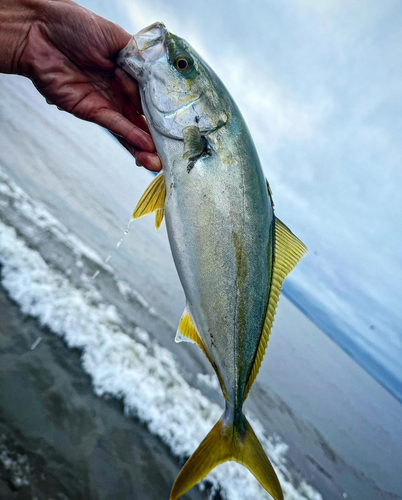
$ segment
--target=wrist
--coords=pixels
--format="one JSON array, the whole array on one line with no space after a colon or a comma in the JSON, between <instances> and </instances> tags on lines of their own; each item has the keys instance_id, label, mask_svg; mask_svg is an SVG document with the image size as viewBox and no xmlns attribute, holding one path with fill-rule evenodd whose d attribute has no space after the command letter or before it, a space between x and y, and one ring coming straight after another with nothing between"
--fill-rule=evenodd
<instances>
[{"instance_id":1,"label":"wrist","mask_svg":"<svg viewBox=\"0 0 402 500\"><path fill-rule=\"evenodd\" d=\"M32 26L38 21L49 2L46 0L0 0L0 72L6 73L21 74L19 63L22 54L26 46Z\"/></svg>"}]
</instances>

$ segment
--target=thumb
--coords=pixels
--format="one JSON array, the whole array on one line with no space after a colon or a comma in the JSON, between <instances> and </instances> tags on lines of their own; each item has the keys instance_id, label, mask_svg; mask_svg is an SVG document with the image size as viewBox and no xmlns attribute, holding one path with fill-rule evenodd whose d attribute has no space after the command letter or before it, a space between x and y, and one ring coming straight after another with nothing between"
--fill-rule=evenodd
<instances>
[{"instance_id":1,"label":"thumb","mask_svg":"<svg viewBox=\"0 0 402 500\"><path fill-rule=\"evenodd\" d=\"M104 35L105 40L105 44L109 57L112 58L128 44L132 37L126 30L120 26L99 16L99 26L102 31Z\"/></svg>"}]
</instances>

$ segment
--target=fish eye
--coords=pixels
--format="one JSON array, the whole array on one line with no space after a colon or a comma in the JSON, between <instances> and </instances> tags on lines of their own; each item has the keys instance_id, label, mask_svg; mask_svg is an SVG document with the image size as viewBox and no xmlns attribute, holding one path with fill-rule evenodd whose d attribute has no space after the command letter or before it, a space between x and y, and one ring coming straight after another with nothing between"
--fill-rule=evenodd
<instances>
[{"instance_id":1,"label":"fish eye","mask_svg":"<svg viewBox=\"0 0 402 500\"><path fill-rule=\"evenodd\" d=\"M190 66L190 61L187 57L183 56L178 56L180 57L177 57L174 64L175 64L176 69L177 69L182 72L182 71L186 71Z\"/></svg>"}]
</instances>

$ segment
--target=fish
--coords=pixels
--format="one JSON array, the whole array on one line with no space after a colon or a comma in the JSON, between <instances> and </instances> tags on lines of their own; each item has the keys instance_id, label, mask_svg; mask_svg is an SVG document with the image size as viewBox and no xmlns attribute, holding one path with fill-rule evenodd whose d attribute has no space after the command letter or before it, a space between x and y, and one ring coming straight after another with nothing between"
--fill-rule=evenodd
<instances>
[{"instance_id":1,"label":"fish","mask_svg":"<svg viewBox=\"0 0 402 500\"><path fill-rule=\"evenodd\" d=\"M185 294L186 304L176 335L176 341L192 341L200 347L216 372L225 402L223 415L182 468L171 490L170 500L178 499L204 478L218 465L232 460L246 466L274 500L283 500L283 494L279 480L265 452L243 412L243 405L258 374L267 346L284 278L307 252L307 248L275 215L271 189L264 175L253 140L237 105L217 75L186 41L168 31L163 23L157 22L137 33L118 55L117 63L138 82L143 110L163 168L143 194L132 215L135 219L154 212L156 230L165 218L172 256Z\"/></svg>"}]
</instances>

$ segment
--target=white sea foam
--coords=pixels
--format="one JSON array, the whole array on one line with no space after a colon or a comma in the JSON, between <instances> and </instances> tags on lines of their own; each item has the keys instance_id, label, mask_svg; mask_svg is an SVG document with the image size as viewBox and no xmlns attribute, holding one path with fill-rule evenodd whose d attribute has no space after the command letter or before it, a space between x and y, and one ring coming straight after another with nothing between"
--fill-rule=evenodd
<instances>
[{"instance_id":1,"label":"white sea foam","mask_svg":"<svg viewBox=\"0 0 402 500\"><path fill-rule=\"evenodd\" d=\"M147 424L150 431L160 437L177 456L189 456L195 449L219 418L223 409L209 400L184 380L171 352L163 348L150 338L147 332L138 328L128 331L123 319L114 306L104 302L99 294L88 300L86 290L75 287L61 271L50 267L36 250L29 248L13 228L0 222L0 258L2 266L2 284L24 313L37 318L39 322L64 339L68 346L82 349L82 364L84 369L92 378L94 389L99 396L110 395L123 399L126 415L135 415ZM280 440L265 436L262 425L257 421L250 419L253 426L277 472L287 500L297 500L304 499L321 500L322 496L304 481L296 486L286 465L287 445ZM269 498L249 472L238 464L229 463L216 468L207 478L216 488L220 486L224 497L231 500ZM32 222L41 224L49 220L49 214L38 209L30 199L29 211ZM70 243L75 242L81 254L84 248L79 240L62 230L62 237ZM18 195L28 201L27 196L20 190ZM58 221L54 219L51 227L58 227ZM85 249L86 256L91 253L91 249ZM38 215L37 222L32 214Z\"/></svg>"},{"instance_id":2,"label":"white sea foam","mask_svg":"<svg viewBox=\"0 0 402 500\"><path fill-rule=\"evenodd\" d=\"M6 197L8 203L4 202L4 206L9 205L12 201L13 208L22 214L26 220L30 221L34 227L47 230L55 236L58 240L66 245L78 258L84 256L95 263L101 268L112 272L112 268L106 264L99 255L73 234L41 204L31 199L4 171L0 166L0 194Z\"/></svg>"},{"instance_id":3,"label":"white sea foam","mask_svg":"<svg viewBox=\"0 0 402 500\"><path fill-rule=\"evenodd\" d=\"M116 279L116 283L119 290L123 297L128 298L133 298L141 305L145 308L153 315L157 315L155 310L144 298L139 292L130 287L128 283L120 279Z\"/></svg>"},{"instance_id":4,"label":"white sea foam","mask_svg":"<svg viewBox=\"0 0 402 500\"><path fill-rule=\"evenodd\" d=\"M18 230L33 243L38 243L39 233L36 229L41 229L52 235L57 242L65 246L75 257L75 265L79 268L84 267L83 258L92 262L97 268L91 277L81 274L81 280L90 290L91 297L99 293L93 287L91 281L97 278L101 272L106 272L113 276L117 287L124 298L128 299L132 298L136 301L153 316L158 316L156 311L145 299L140 293L119 277L115 275L113 267L109 263L111 255L104 259L94 250L73 234L40 203L35 201L10 178L0 166L0 205L3 209L17 211L24 218L24 225Z\"/></svg>"},{"instance_id":5,"label":"white sea foam","mask_svg":"<svg viewBox=\"0 0 402 500\"><path fill-rule=\"evenodd\" d=\"M208 374L198 373L197 376L197 380L206 386L215 390L219 391L220 389L218 378L213 374Z\"/></svg>"},{"instance_id":6,"label":"white sea foam","mask_svg":"<svg viewBox=\"0 0 402 500\"><path fill-rule=\"evenodd\" d=\"M18 453L14 451L9 450L6 445L6 439L4 435L0 437L0 462L5 470L8 471L9 479L16 490L24 486L29 486L30 483L29 478L31 471L27 456Z\"/></svg>"}]
</instances>

